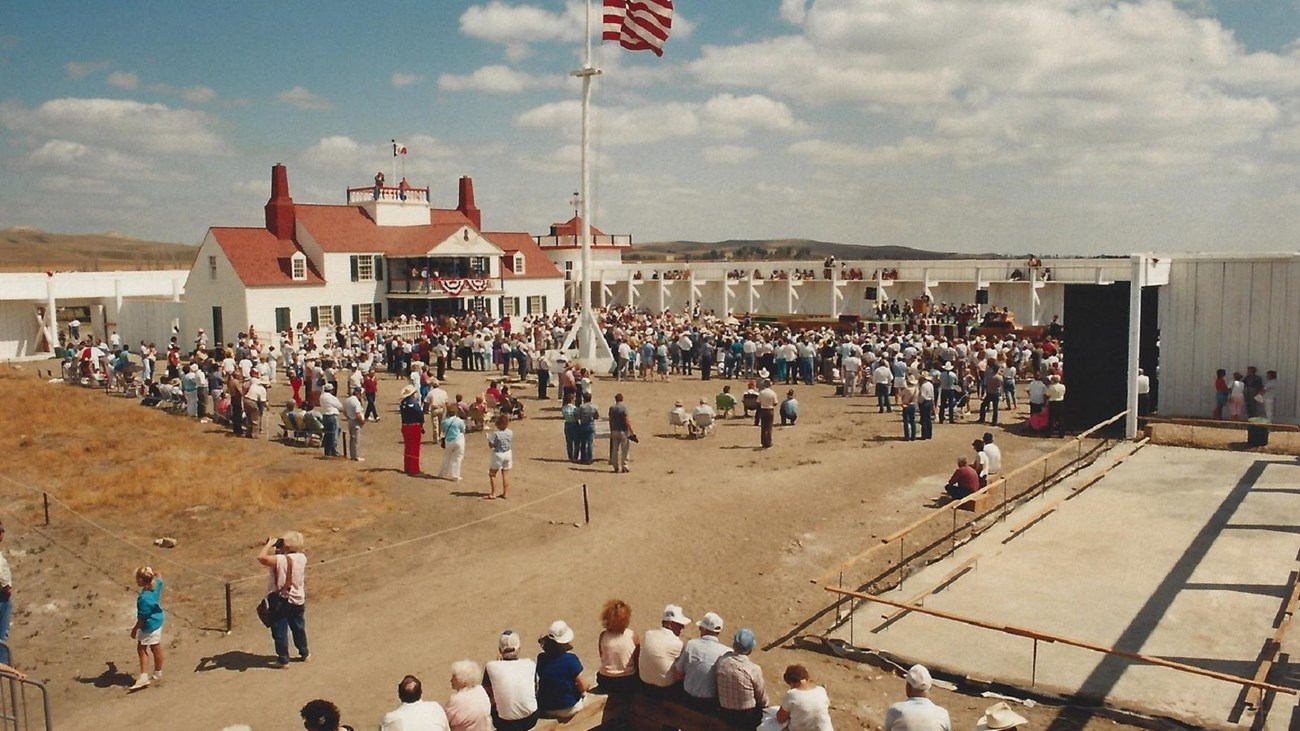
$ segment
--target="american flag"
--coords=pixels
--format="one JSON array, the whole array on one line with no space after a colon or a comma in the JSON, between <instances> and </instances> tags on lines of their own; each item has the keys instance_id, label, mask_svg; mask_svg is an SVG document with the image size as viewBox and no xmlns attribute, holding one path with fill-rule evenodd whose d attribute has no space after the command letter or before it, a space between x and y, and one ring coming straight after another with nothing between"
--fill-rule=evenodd
<instances>
[{"instance_id":1,"label":"american flag","mask_svg":"<svg viewBox=\"0 0 1300 731\"><path fill-rule=\"evenodd\" d=\"M670 33L673 13L673 0L604 0L603 30L602 39L619 42L624 48L635 51L649 50L662 57L662 48Z\"/></svg>"}]
</instances>

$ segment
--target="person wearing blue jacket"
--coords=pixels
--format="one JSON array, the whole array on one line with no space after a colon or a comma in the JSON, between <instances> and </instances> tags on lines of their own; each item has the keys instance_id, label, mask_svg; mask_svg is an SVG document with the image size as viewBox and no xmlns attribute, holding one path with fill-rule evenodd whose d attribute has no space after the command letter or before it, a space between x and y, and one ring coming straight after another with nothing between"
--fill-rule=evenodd
<instances>
[{"instance_id":1,"label":"person wearing blue jacket","mask_svg":"<svg viewBox=\"0 0 1300 731\"><path fill-rule=\"evenodd\" d=\"M137 620L130 632L130 636L136 640L140 666L140 673L135 683L130 687L130 691L137 691L162 680L163 652L161 635L166 616L161 605L161 593L164 585L161 577L152 567L144 566L136 570L136 581L140 589L137 599ZM154 659L154 670L152 674L148 673L148 661L151 651Z\"/></svg>"}]
</instances>

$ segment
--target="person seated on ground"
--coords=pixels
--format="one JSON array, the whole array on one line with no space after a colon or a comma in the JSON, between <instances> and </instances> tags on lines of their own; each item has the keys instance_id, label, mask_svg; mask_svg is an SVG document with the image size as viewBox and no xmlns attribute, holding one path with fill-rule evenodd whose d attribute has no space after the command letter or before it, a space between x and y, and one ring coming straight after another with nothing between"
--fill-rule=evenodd
<instances>
[{"instance_id":1,"label":"person seated on ground","mask_svg":"<svg viewBox=\"0 0 1300 731\"><path fill-rule=\"evenodd\" d=\"M484 394L489 401L494 406L499 405L501 396L501 388L498 381L494 380L489 382L489 387L485 390Z\"/></svg>"},{"instance_id":2,"label":"person seated on ground","mask_svg":"<svg viewBox=\"0 0 1300 731\"><path fill-rule=\"evenodd\" d=\"M781 403L779 409L781 421L781 426L791 425L792 427L796 423L799 411L799 405L794 393L793 389L789 389L786 394L786 398Z\"/></svg>"},{"instance_id":3,"label":"person seated on ground","mask_svg":"<svg viewBox=\"0 0 1300 731\"><path fill-rule=\"evenodd\" d=\"M690 423L690 419L685 410L682 400L676 400L673 408L668 414L668 418L669 424L675 428L688 425Z\"/></svg>"},{"instance_id":4,"label":"person seated on ground","mask_svg":"<svg viewBox=\"0 0 1300 731\"><path fill-rule=\"evenodd\" d=\"M710 407L705 398L701 398L692 412L691 417L690 430L692 434L702 434L706 433L712 429L716 417L716 413L711 405Z\"/></svg>"},{"instance_id":5,"label":"person seated on ground","mask_svg":"<svg viewBox=\"0 0 1300 731\"><path fill-rule=\"evenodd\" d=\"M351 726L341 725L341 715L337 706L328 700L317 699L307 702L300 710L305 731L354 731Z\"/></svg>"},{"instance_id":6,"label":"person seated on ground","mask_svg":"<svg viewBox=\"0 0 1300 731\"><path fill-rule=\"evenodd\" d=\"M759 392L756 385L756 381L747 381L747 386L746 390L742 395L742 405L744 409L744 415L749 416L751 411L755 412L755 424L757 424L757 418L758 400Z\"/></svg>"},{"instance_id":7,"label":"person seated on ground","mask_svg":"<svg viewBox=\"0 0 1300 731\"><path fill-rule=\"evenodd\" d=\"M542 650L537 659L537 692L539 715L544 718L568 719L582 709L584 696L589 687L582 676L583 667L579 659L572 651L573 631L563 620L557 620L550 625L548 632L539 639Z\"/></svg>"},{"instance_id":8,"label":"person seated on ground","mask_svg":"<svg viewBox=\"0 0 1300 731\"><path fill-rule=\"evenodd\" d=\"M609 599L603 607L600 616L603 629L598 639L600 665L597 674L598 690L608 696L628 696L638 686L636 656L640 641L636 632L630 628L632 611L629 605L620 599Z\"/></svg>"},{"instance_id":9,"label":"person seated on ground","mask_svg":"<svg viewBox=\"0 0 1300 731\"><path fill-rule=\"evenodd\" d=\"M999 446L994 443L994 436L990 431L983 434L983 453L987 459L988 465L988 480L992 481L1001 473L1002 461L1002 454Z\"/></svg>"},{"instance_id":10,"label":"person seated on ground","mask_svg":"<svg viewBox=\"0 0 1300 731\"><path fill-rule=\"evenodd\" d=\"M419 678L407 674L398 684L398 695L401 705L384 716L380 726L380 731L401 731L409 729L449 730L449 722L441 705L435 702L422 700L422 685Z\"/></svg>"},{"instance_id":11,"label":"person seated on ground","mask_svg":"<svg viewBox=\"0 0 1300 731\"><path fill-rule=\"evenodd\" d=\"M492 702L482 684L483 672L477 663L467 659L452 663L450 683L453 691L445 706L445 711L451 731L493 731L492 713Z\"/></svg>"},{"instance_id":12,"label":"person seated on ground","mask_svg":"<svg viewBox=\"0 0 1300 731\"><path fill-rule=\"evenodd\" d=\"M734 396L730 393L731 389L731 385L724 385L722 392L715 397L715 402L716 412L720 418L730 418L734 416L734 411L736 404Z\"/></svg>"},{"instance_id":13,"label":"person seated on ground","mask_svg":"<svg viewBox=\"0 0 1300 731\"><path fill-rule=\"evenodd\" d=\"M467 423L467 431L482 431L484 428L488 406L483 395L477 395L473 404L469 405L467 410L468 414Z\"/></svg>"},{"instance_id":14,"label":"person seated on ground","mask_svg":"<svg viewBox=\"0 0 1300 731\"><path fill-rule=\"evenodd\" d=\"M453 407L457 415L464 420L469 420L470 405L465 400L462 394L456 394Z\"/></svg>"},{"instance_id":15,"label":"person seated on ground","mask_svg":"<svg viewBox=\"0 0 1300 731\"><path fill-rule=\"evenodd\" d=\"M685 627L691 622L683 613L681 607L669 604L664 608L660 626L646 631L642 638L637 658L638 674L645 690L655 695L665 695L676 685L677 681L674 670L675 662L680 655L684 644L680 636Z\"/></svg>"},{"instance_id":16,"label":"person seated on ground","mask_svg":"<svg viewBox=\"0 0 1300 731\"><path fill-rule=\"evenodd\" d=\"M504 386L501 391L499 406L500 411L507 414L513 419L520 419L524 418L524 404L518 399L514 397L509 386Z\"/></svg>"},{"instance_id":17,"label":"person seated on ground","mask_svg":"<svg viewBox=\"0 0 1300 731\"><path fill-rule=\"evenodd\" d=\"M927 668L917 663L909 669L906 675L906 700L894 703L887 710L884 722L884 731L909 731L913 729L934 729L938 731L949 731L952 727L949 713L932 702L927 696L932 684L932 678Z\"/></svg>"},{"instance_id":18,"label":"person seated on ground","mask_svg":"<svg viewBox=\"0 0 1300 731\"><path fill-rule=\"evenodd\" d=\"M482 684L491 701L491 717L496 731L527 731L535 726L538 718L536 665L533 660L519 657L521 642L520 635L512 630L506 629L498 640L498 659L488 662L485 667Z\"/></svg>"},{"instance_id":19,"label":"person seated on ground","mask_svg":"<svg viewBox=\"0 0 1300 731\"><path fill-rule=\"evenodd\" d=\"M980 478L975 469L969 465L967 457L962 456L957 459L957 467L945 487L945 492L954 499L961 499L966 497L980 489Z\"/></svg>"},{"instance_id":20,"label":"person seated on ground","mask_svg":"<svg viewBox=\"0 0 1300 731\"><path fill-rule=\"evenodd\" d=\"M718 660L716 667L719 703L722 717L729 727L739 729L755 729L760 722L767 703L766 689L762 668L751 660L750 655L756 647L756 637L752 630L743 627L734 634L731 651Z\"/></svg>"}]
</instances>

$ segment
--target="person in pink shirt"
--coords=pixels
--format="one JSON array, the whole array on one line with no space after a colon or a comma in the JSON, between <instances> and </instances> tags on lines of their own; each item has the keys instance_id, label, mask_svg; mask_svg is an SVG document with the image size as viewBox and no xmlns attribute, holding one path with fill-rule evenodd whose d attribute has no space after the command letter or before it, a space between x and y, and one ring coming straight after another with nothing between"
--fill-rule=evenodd
<instances>
[{"instance_id":1,"label":"person in pink shirt","mask_svg":"<svg viewBox=\"0 0 1300 731\"><path fill-rule=\"evenodd\" d=\"M450 683L453 691L445 706L445 710L451 731L493 731L493 724L491 714L491 700L481 683L482 671L478 664L470 660L461 660L452 664Z\"/></svg>"}]
</instances>

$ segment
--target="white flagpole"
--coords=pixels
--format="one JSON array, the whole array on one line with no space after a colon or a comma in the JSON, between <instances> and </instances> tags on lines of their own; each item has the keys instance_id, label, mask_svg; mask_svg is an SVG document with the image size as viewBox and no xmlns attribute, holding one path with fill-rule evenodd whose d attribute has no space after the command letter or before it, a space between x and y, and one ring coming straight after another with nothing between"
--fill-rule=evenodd
<instances>
[{"instance_id":1,"label":"white flagpole","mask_svg":"<svg viewBox=\"0 0 1300 731\"><path fill-rule=\"evenodd\" d=\"M571 73L583 80L583 92L581 110L581 149L580 204L582 224L581 239L582 251L579 302L581 310L574 329L566 340L577 346L578 358L594 369L599 367L596 360L607 358L612 362L612 353L604 339L592 308L591 297L592 278L591 273L591 226L589 172L590 124L590 106L592 79L602 72L592 66L592 13L591 0L586 3L585 54L584 67Z\"/></svg>"}]
</instances>

